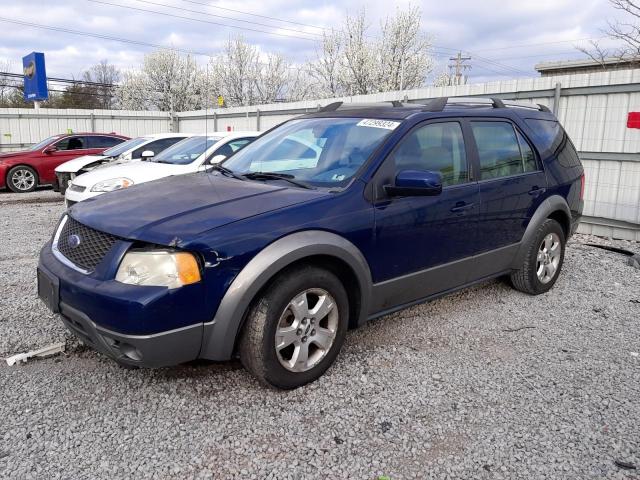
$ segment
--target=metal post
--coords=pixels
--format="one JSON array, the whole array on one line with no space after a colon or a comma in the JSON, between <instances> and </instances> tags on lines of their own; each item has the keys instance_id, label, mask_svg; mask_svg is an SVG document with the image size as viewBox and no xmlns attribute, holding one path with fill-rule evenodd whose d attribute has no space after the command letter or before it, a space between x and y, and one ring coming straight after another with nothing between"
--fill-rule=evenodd
<instances>
[{"instance_id":1,"label":"metal post","mask_svg":"<svg viewBox=\"0 0 640 480\"><path fill-rule=\"evenodd\" d=\"M556 118L559 112L559 108L561 93L561 83L557 82L555 86L554 100L553 109L553 113Z\"/></svg>"},{"instance_id":2,"label":"metal post","mask_svg":"<svg viewBox=\"0 0 640 480\"><path fill-rule=\"evenodd\" d=\"M258 109L256 109L256 131L260 131L260 110Z\"/></svg>"},{"instance_id":3,"label":"metal post","mask_svg":"<svg viewBox=\"0 0 640 480\"><path fill-rule=\"evenodd\" d=\"M92 111L92 113L90 113L90 120L91 132L94 133L96 132L95 125L95 115Z\"/></svg>"},{"instance_id":4,"label":"metal post","mask_svg":"<svg viewBox=\"0 0 640 480\"><path fill-rule=\"evenodd\" d=\"M40 101L34 101L34 109L35 111L39 111L40 109Z\"/></svg>"},{"instance_id":5,"label":"metal post","mask_svg":"<svg viewBox=\"0 0 640 480\"><path fill-rule=\"evenodd\" d=\"M217 132L218 130L218 122L217 113L215 110L213 113L214 129L214 131Z\"/></svg>"}]
</instances>

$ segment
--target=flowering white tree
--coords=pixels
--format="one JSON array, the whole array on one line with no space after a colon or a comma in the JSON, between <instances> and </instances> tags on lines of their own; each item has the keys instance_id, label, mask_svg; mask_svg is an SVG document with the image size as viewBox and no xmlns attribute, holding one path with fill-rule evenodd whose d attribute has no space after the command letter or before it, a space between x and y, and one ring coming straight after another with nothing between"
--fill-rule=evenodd
<instances>
[{"instance_id":1,"label":"flowering white tree","mask_svg":"<svg viewBox=\"0 0 640 480\"><path fill-rule=\"evenodd\" d=\"M117 95L120 105L126 109L155 109L165 111L182 111L200 108L203 102L203 91L202 70L191 55L183 55L171 50L159 50L145 56L141 71L125 72L122 85L117 89Z\"/></svg>"},{"instance_id":2,"label":"flowering white tree","mask_svg":"<svg viewBox=\"0 0 640 480\"><path fill-rule=\"evenodd\" d=\"M247 43L240 35L228 40L221 54L211 60L209 64L209 90L223 96L226 106L252 105L258 103L268 103L289 99L293 96L301 97L301 92L305 90L299 83L300 76L283 55L275 53L262 54L257 47Z\"/></svg>"},{"instance_id":3,"label":"flowering white tree","mask_svg":"<svg viewBox=\"0 0 640 480\"><path fill-rule=\"evenodd\" d=\"M369 27L366 20L366 13L363 9L354 16L347 16L342 30L325 34L316 59L308 65L311 75L317 83L317 90L332 96L362 94L414 88L424 85L427 77L434 69L434 61L431 52L432 45L429 36L422 33L420 27L421 12L419 7L410 7L404 10L398 9L394 17L387 17L381 24L381 36L378 40L368 35Z\"/></svg>"}]
</instances>

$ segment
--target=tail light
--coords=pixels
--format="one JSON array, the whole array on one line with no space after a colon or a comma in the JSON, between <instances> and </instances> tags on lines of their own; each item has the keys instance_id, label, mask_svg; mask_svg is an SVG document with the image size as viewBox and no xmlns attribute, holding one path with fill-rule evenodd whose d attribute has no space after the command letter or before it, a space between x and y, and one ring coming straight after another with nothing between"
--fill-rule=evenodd
<instances>
[{"instance_id":1,"label":"tail light","mask_svg":"<svg viewBox=\"0 0 640 480\"><path fill-rule=\"evenodd\" d=\"M580 178L580 183L581 181L580 188L580 200L582 200L584 199L585 181L585 174L583 173Z\"/></svg>"}]
</instances>

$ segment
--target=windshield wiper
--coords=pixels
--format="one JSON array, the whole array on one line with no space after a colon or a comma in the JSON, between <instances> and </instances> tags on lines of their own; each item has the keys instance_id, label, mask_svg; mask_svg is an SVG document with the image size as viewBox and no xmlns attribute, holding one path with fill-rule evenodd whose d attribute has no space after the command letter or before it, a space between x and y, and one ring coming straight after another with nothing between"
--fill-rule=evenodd
<instances>
[{"instance_id":1,"label":"windshield wiper","mask_svg":"<svg viewBox=\"0 0 640 480\"><path fill-rule=\"evenodd\" d=\"M237 179L242 180L246 180L244 177L236 173L220 164L213 164L209 166L211 169L219 172L223 174L224 175Z\"/></svg>"},{"instance_id":2,"label":"windshield wiper","mask_svg":"<svg viewBox=\"0 0 640 480\"><path fill-rule=\"evenodd\" d=\"M296 178L292 175L273 172L250 172L243 175L246 178L259 180L264 179L283 180L288 182L299 187L307 189L316 189L309 184L293 179Z\"/></svg>"}]
</instances>

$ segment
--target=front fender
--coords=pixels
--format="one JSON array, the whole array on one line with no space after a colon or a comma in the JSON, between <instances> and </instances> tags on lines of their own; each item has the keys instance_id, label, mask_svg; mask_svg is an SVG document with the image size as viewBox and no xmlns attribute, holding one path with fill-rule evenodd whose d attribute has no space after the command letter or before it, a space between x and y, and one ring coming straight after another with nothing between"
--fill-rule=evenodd
<instances>
[{"instance_id":1,"label":"front fender","mask_svg":"<svg viewBox=\"0 0 640 480\"><path fill-rule=\"evenodd\" d=\"M370 299L372 282L369 267L364 257L358 248L343 237L326 231L312 230L291 234L276 241L265 248L252 259L241 271L230 285L222 300L212 321L204 324L204 332L200 358L214 360L226 360L231 358L238 333L251 302L264 286L279 272L296 261L315 255L328 255L344 261L353 271L359 283L361 295L360 303L362 307L358 319L359 325L366 321L367 308Z\"/></svg>"}]
</instances>

